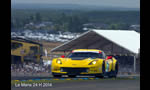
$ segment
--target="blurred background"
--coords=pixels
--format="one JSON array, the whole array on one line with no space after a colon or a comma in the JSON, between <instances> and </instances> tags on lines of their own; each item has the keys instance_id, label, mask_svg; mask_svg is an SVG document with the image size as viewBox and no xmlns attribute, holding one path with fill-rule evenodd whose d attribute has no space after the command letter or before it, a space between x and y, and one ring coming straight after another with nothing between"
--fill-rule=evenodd
<instances>
[{"instance_id":1,"label":"blurred background","mask_svg":"<svg viewBox=\"0 0 150 90\"><path fill-rule=\"evenodd\" d=\"M66 42L78 37L83 33L91 29L97 29L110 30L108 29L117 30L134 30L140 34L140 0L85 0L46 0L43 1L39 0L11 0L11 57L12 55L11 62L12 62L11 67L11 75L14 76L51 76L51 72L50 67L52 58L58 57L64 53L58 52L51 54L50 50ZM122 65L120 66L127 67L120 70L126 74L131 74L133 70L127 69L132 67L133 63L134 62L130 62L122 60ZM138 69L137 73L139 73L140 61L139 57L137 62L139 66L137 67ZM127 60L125 56L120 58ZM129 59L130 61L130 56Z\"/></svg>"}]
</instances>

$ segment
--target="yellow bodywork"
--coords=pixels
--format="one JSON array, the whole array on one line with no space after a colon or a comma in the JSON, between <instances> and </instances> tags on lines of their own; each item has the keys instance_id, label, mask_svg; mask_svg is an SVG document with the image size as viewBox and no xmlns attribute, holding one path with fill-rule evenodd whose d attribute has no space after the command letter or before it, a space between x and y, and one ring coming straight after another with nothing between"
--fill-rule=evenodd
<instances>
[{"instance_id":1,"label":"yellow bodywork","mask_svg":"<svg viewBox=\"0 0 150 90\"><path fill-rule=\"evenodd\" d=\"M113 60L109 59L110 60L105 60L105 68L107 68L107 64L106 66L107 62L109 63L109 67L108 72L116 70L115 69L115 68L117 60L114 58L111 59Z\"/></svg>"},{"instance_id":2,"label":"yellow bodywork","mask_svg":"<svg viewBox=\"0 0 150 90\"><path fill-rule=\"evenodd\" d=\"M101 74L103 73L102 68L103 63L105 62L105 70L107 67L107 62L109 63L109 67L107 68L109 68L108 72L113 71L111 70L115 70L115 65L117 60L114 58L112 60L110 59L111 60L106 60L101 58L97 58L93 59L92 58L88 58L81 60L73 60L70 58L54 58L52 61L52 68L51 66L52 73L55 73L63 75L63 74L67 74L67 72L65 72L61 71L61 68L87 68L87 71L86 72L82 72L79 74ZM78 49L76 50L71 51L74 52L79 52L77 51L81 52L79 51L83 52L81 51L86 52L90 51L99 52L103 52L103 51L95 49ZM96 64L88 65L92 62L94 61L96 61ZM56 62L59 61L57 60L61 61L61 64Z\"/></svg>"}]
</instances>

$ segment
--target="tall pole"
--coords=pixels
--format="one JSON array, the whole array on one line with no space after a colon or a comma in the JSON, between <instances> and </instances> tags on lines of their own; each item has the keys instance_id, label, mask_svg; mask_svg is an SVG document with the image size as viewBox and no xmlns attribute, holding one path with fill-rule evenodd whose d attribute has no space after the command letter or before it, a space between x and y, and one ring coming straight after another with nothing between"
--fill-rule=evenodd
<instances>
[{"instance_id":1,"label":"tall pole","mask_svg":"<svg viewBox=\"0 0 150 90\"><path fill-rule=\"evenodd\" d=\"M113 42L112 45L112 49L111 54L113 54Z\"/></svg>"},{"instance_id":2,"label":"tall pole","mask_svg":"<svg viewBox=\"0 0 150 90\"><path fill-rule=\"evenodd\" d=\"M134 56L134 73L136 73L136 58L134 54L133 58Z\"/></svg>"}]
</instances>

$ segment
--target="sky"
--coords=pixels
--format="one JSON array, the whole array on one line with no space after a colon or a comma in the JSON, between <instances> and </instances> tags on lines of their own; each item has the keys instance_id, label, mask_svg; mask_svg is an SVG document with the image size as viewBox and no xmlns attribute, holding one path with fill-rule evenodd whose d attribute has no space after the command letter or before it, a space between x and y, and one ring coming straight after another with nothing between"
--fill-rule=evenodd
<instances>
[{"instance_id":1,"label":"sky","mask_svg":"<svg viewBox=\"0 0 150 90\"><path fill-rule=\"evenodd\" d=\"M85 5L89 5L104 6L112 6L119 7L134 8L140 8L140 0L11 0L11 3L15 4L20 3L39 3L54 4L76 4Z\"/></svg>"}]
</instances>

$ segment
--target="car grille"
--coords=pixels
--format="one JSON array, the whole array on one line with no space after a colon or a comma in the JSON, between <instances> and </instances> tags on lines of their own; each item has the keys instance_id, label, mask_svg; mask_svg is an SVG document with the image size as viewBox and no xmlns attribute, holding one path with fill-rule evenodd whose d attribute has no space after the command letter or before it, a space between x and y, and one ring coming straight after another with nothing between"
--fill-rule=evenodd
<instances>
[{"instance_id":1,"label":"car grille","mask_svg":"<svg viewBox=\"0 0 150 90\"><path fill-rule=\"evenodd\" d=\"M82 72L87 72L88 68L61 68L62 73L63 72L66 72L70 74L80 74Z\"/></svg>"}]
</instances>

